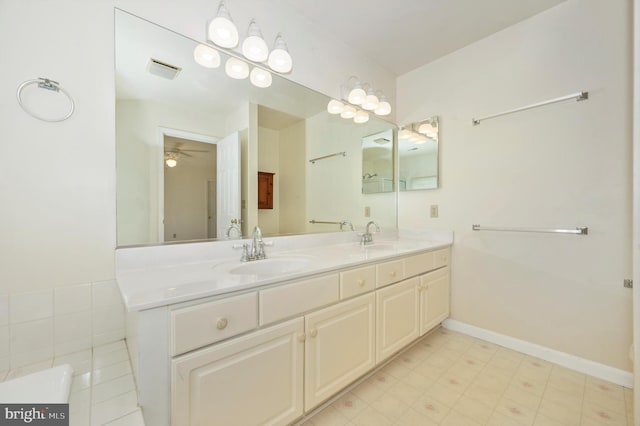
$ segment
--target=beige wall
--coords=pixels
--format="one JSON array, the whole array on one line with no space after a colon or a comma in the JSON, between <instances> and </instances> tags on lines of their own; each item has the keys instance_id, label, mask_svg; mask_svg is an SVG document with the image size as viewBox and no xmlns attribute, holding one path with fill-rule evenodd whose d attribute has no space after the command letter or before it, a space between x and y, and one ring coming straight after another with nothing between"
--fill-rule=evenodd
<instances>
[{"instance_id":1,"label":"beige wall","mask_svg":"<svg viewBox=\"0 0 640 426\"><path fill-rule=\"evenodd\" d=\"M273 194L273 209L258 209L258 223L264 236L274 235L278 235L280 231L279 215L281 210L279 200L280 192L279 188L280 174L279 166L280 136L279 131L262 127L258 127L258 148L259 152L258 163L258 171L264 172L275 173L274 177Z\"/></svg>"},{"instance_id":2,"label":"beige wall","mask_svg":"<svg viewBox=\"0 0 640 426\"><path fill-rule=\"evenodd\" d=\"M629 371L628 351L631 340L631 291L622 287L623 279L630 277L631 217L631 1L572 0L398 78L398 121L408 122L432 115L440 116L441 189L400 194L400 224L404 227L423 227L455 230L452 260L452 317L457 320ZM476 232L470 230L473 223L501 226L564 227L589 226L589 236ZM551 105L470 125L473 118L580 91L589 90L590 100ZM440 219L428 219L428 205L440 204Z\"/></svg>"}]
</instances>

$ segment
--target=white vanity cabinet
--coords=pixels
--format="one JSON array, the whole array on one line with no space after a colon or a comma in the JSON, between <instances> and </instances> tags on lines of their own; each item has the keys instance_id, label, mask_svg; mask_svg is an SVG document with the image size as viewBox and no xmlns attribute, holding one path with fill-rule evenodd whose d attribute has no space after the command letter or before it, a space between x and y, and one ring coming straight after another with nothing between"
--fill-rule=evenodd
<instances>
[{"instance_id":1,"label":"white vanity cabinet","mask_svg":"<svg viewBox=\"0 0 640 426\"><path fill-rule=\"evenodd\" d=\"M261 425L287 425L303 414L303 376L304 322L301 317L293 320L258 331L175 358L172 362L172 426L204 426L211 425L238 426Z\"/></svg>"},{"instance_id":2,"label":"white vanity cabinet","mask_svg":"<svg viewBox=\"0 0 640 426\"><path fill-rule=\"evenodd\" d=\"M305 317L305 411L309 411L367 372L375 366L375 293L369 293L310 314Z\"/></svg>"},{"instance_id":3,"label":"white vanity cabinet","mask_svg":"<svg viewBox=\"0 0 640 426\"><path fill-rule=\"evenodd\" d=\"M418 292L419 278L412 278L400 283L376 291L376 303L377 315L376 328L377 332L376 357L376 362L379 363L398 351L419 336L419 313Z\"/></svg>"},{"instance_id":4,"label":"white vanity cabinet","mask_svg":"<svg viewBox=\"0 0 640 426\"><path fill-rule=\"evenodd\" d=\"M450 286L449 267L444 267L435 271L426 274L420 277L419 291L420 309L420 334L421 336L432 329L450 315Z\"/></svg>"}]
</instances>

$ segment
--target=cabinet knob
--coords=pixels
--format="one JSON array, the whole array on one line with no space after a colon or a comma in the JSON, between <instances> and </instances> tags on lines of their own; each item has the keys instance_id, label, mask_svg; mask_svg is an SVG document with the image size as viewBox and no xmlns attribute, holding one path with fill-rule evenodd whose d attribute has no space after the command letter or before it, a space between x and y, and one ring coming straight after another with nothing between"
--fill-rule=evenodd
<instances>
[{"instance_id":1,"label":"cabinet knob","mask_svg":"<svg viewBox=\"0 0 640 426\"><path fill-rule=\"evenodd\" d=\"M392 277L396 277L396 271L392 271L388 274Z\"/></svg>"},{"instance_id":2,"label":"cabinet knob","mask_svg":"<svg viewBox=\"0 0 640 426\"><path fill-rule=\"evenodd\" d=\"M305 333L301 333L300 335L299 333L298 340L300 342L305 342L306 340L306 335Z\"/></svg>"},{"instance_id":3,"label":"cabinet knob","mask_svg":"<svg viewBox=\"0 0 640 426\"><path fill-rule=\"evenodd\" d=\"M313 339L314 338L317 336L317 329L313 329L310 331L310 335Z\"/></svg>"},{"instance_id":4,"label":"cabinet knob","mask_svg":"<svg viewBox=\"0 0 640 426\"><path fill-rule=\"evenodd\" d=\"M361 287L363 287L365 284L365 280L363 279L359 279L357 282L357 284Z\"/></svg>"},{"instance_id":5,"label":"cabinet knob","mask_svg":"<svg viewBox=\"0 0 640 426\"><path fill-rule=\"evenodd\" d=\"M218 318L216 322L216 326L218 330L222 330L226 328L228 324L228 320L225 318Z\"/></svg>"}]
</instances>

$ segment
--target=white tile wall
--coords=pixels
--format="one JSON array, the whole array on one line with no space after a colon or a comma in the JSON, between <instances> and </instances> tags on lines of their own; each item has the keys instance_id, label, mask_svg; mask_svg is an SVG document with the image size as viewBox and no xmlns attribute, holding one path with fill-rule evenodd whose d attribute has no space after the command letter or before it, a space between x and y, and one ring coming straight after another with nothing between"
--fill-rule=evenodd
<instances>
[{"instance_id":1,"label":"white tile wall","mask_svg":"<svg viewBox=\"0 0 640 426\"><path fill-rule=\"evenodd\" d=\"M46 291L0 295L0 377L6 374L7 370L45 361L54 357L60 357L123 339L125 335L125 311L117 284L114 280L60 287Z\"/></svg>"}]
</instances>

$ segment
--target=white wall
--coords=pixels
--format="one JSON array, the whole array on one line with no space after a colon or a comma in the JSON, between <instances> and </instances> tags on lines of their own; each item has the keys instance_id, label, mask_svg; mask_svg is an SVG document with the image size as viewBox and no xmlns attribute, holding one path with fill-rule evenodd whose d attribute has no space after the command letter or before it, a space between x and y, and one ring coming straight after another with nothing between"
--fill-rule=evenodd
<instances>
[{"instance_id":1,"label":"white wall","mask_svg":"<svg viewBox=\"0 0 640 426\"><path fill-rule=\"evenodd\" d=\"M279 163L280 141L280 132L276 130L260 127L258 129L258 148L259 152L258 163L258 170L262 172L274 173L273 198L273 209L258 209L258 223L264 236L280 234L280 225L279 218L281 209L279 201L280 195L279 185L280 177Z\"/></svg>"},{"instance_id":2,"label":"white wall","mask_svg":"<svg viewBox=\"0 0 640 426\"><path fill-rule=\"evenodd\" d=\"M158 175L163 147L158 138L158 128L162 127L221 138L225 136L225 120L216 114L201 109L193 108L189 109L184 106L152 101L123 100L116 103L117 166L119 179L117 183L117 211L118 217L117 230L118 236L117 241L118 245L154 243L159 241L158 232L159 184Z\"/></svg>"},{"instance_id":3,"label":"white wall","mask_svg":"<svg viewBox=\"0 0 640 426\"><path fill-rule=\"evenodd\" d=\"M410 192L400 194L400 225L404 226L455 230L452 260L452 315L454 319L625 370L631 370L628 354L632 331L630 291L622 287L623 279L630 277L631 217L631 1L571 0L398 78L398 122L409 122L433 115L440 116L441 190ZM563 227L589 226L589 236L477 232L470 231L472 223L500 226ZM472 118L580 91L588 89L590 100L551 105L471 125ZM428 219L428 205L440 204L440 219Z\"/></svg>"},{"instance_id":4,"label":"white wall","mask_svg":"<svg viewBox=\"0 0 640 426\"><path fill-rule=\"evenodd\" d=\"M280 218L279 231L284 234L296 234L303 233L306 228L305 220L306 216L305 167L309 164L306 160L305 137L306 121L300 121L295 124L285 128L280 131L279 171L280 175L278 179Z\"/></svg>"}]
</instances>

